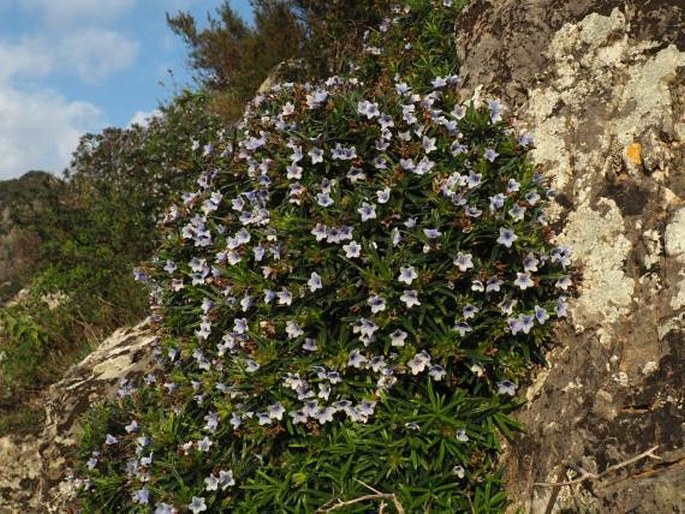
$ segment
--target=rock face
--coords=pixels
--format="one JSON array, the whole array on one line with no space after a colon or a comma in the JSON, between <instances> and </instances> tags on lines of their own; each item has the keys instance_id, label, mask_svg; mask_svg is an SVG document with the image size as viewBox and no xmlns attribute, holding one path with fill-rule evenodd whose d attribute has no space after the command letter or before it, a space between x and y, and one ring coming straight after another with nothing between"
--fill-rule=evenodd
<instances>
[{"instance_id":1,"label":"rock face","mask_svg":"<svg viewBox=\"0 0 685 514\"><path fill-rule=\"evenodd\" d=\"M95 402L114 395L122 379L138 377L152 369L149 349L154 337L147 321L133 328L117 330L84 360L72 367L62 380L50 386L45 398L45 425L40 436L22 439L10 436L0 438L0 513L68 513L66 505L73 496L75 490L67 479L70 474L69 450L77 443L79 427L76 420Z\"/></svg>"},{"instance_id":2,"label":"rock face","mask_svg":"<svg viewBox=\"0 0 685 514\"><path fill-rule=\"evenodd\" d=\"M506 457L508 489L515 508L537 513L566 512L681 512L685 507L685 374L685 206L685 4L680 0L625 1L475 0L456 22L458 45L463 52L462 75L466 92L482 84L481 93L500 97L511 109L510 114L532 133L537 144L532 156L561 193L553 217L561 242L572 246L582 279L571 309L571 324L558 332L558 346L548 354L549 368L542 370L527 390L528 403L517 416L528 426L528 433L510 445ZM568 486L550 485L587 475L587 479ZM661 461L642 454L656 446Z\"/></svg>"}]
</instances>

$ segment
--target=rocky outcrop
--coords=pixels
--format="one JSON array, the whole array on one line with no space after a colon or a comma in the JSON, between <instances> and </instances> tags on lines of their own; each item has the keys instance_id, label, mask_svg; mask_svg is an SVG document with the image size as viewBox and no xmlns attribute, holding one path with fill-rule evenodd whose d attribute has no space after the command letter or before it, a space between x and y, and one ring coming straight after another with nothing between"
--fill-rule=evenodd
<instances>
[{"instance_id":1,"label":"rocky outcrop","mask_svg":"<svg viewBox=\"0 0 685 514\"><path fill-rule=\"evenodd\" d=\"M685 314L685 5L682 1L554 0L476 0L455 23L464 65L462 71L465 91L481 85L482 92L501 97L511 108L510 114L533 133L537 144L532 156L561 192L553 216L561 241L574 247L576 263L582 280L572 305L570 325L558 331L558 346L548 354L549 367L540 371L525 393L529 402L517 416L528 426L527 433L509 446L506 458L508 489L515 508L534 513L569 512L680 512L685 505L685 338L682 333ZM556 485L576 479L576 484Z\"/></svg>"},{"instance_id":2,"label":"rocky outcrop","mask_svg":"<svg viewBox=\"0 0 685 514\"><path fill-rule=\"evenodd\" d=\"M154 337L147 321L135 327L117 330L82 361L71 368L62 380L50 386L44 397L45 419L44 426L38 437L18 437L10 435L0 438L0 513L60 513L68 512L66 505L75 493L75 486L69 479L71 472L70 452L78 441L79 431L78 419L93 403L115 395L122 379L133 379L153 370L150 347Z\"/></svg>"}]
</instances>

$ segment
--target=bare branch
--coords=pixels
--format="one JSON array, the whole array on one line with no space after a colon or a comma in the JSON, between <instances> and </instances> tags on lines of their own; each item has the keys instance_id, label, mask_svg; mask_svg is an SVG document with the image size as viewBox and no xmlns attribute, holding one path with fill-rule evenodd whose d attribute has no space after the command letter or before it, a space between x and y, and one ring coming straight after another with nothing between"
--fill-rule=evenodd
<instances>
[{"instance_id":1,"label":"bare branch","mask_svg":"<svg viewBox=\"0 0 685 514\"><path fill-rule=\"evenodd\" d=\"M569 481L559 482L537 482L533 483L533 486L544 487L557 487L574 485L582 482L586 480L597 480L610 473L628 466L645 458L650 458L658 460L662 459L653 453L660 447L657 445L644 452L629 459L608 467L600 473L592 473L580 467L580 476L577 478Z\"/></svg>"},{"instance_id":2,"label":"bare branch","mask_svg":"<svg viewBox=\"0 0 685 514\"><path fill-rule=\"evenodd\" d=\"M328 507L324 506L315 511L320 514L324 514L355 504L370 501L375 501L380 500L381 504L379 510L379 514L385 512L386 500L391 501L398 514L406 514L404 509L394 493L383 493L359 480L354 479L359 483L374 493L356 498L346 501L338 500L338 503Z\"/></svg>"}]
</instances>

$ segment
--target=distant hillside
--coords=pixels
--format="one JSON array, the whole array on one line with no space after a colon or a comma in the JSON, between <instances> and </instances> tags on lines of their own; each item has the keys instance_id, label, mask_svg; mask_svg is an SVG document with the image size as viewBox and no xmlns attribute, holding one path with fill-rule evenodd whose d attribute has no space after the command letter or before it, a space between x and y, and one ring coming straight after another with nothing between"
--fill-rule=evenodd
<instances>
[{"instance_id":1,"label":"distant hillside","mask_svg":"<svg viewBox=\"0 0 685 514\"><path fill-rule=\"evenodd\" d=\"M30 228L34 215L50 203L58 199L63 183L54 176L46 172L33 170L16 179L0 181L0 302L4 302L23 287L36 269L40 244L40 240Z\"/></svg>"}]
</instances>

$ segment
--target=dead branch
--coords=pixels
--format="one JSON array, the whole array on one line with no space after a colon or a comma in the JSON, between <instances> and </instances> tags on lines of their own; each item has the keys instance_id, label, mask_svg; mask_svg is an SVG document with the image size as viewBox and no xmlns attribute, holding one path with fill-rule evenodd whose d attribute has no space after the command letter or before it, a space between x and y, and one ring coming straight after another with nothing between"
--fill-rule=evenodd
<instances>
[{"instance_id":1,"label":"dead branch","mask_svg":"<svg viewBox=\"0 0 685 514\"><path fill-rule=\"evenodd\" d=\"M318 509L316 512L322 514L328 513L351 505L364 502L381 500L381 504L379 510L379 514L384 513L386 505L385 500L391 501L398 514L406 514L402 506L397 497L394 493L383 493L359 480L355 480L359 483L370 490L374 493L356 498L347 501L337 500L339 502L329 507L324 506Z\"/></svg>"},{"instance_id":2,"label":"dead branch","mask_svg":"<svg viewBox=\"0 0 685 514\"><path fill-rule=\"evenodd\" d=\"M581 473L579 477L569 481L559 482L537 482L533 483L533 486L544 487L557 487L574 485L582 482L586 480L597 480L608 474L628 466L645 458L650 458L658 460L662 459L653 453L660 447L657 445L644 452L641 453L625 461L610 466L600 473L593 473L579 467Z\"/></svg>"}]
</instances>

